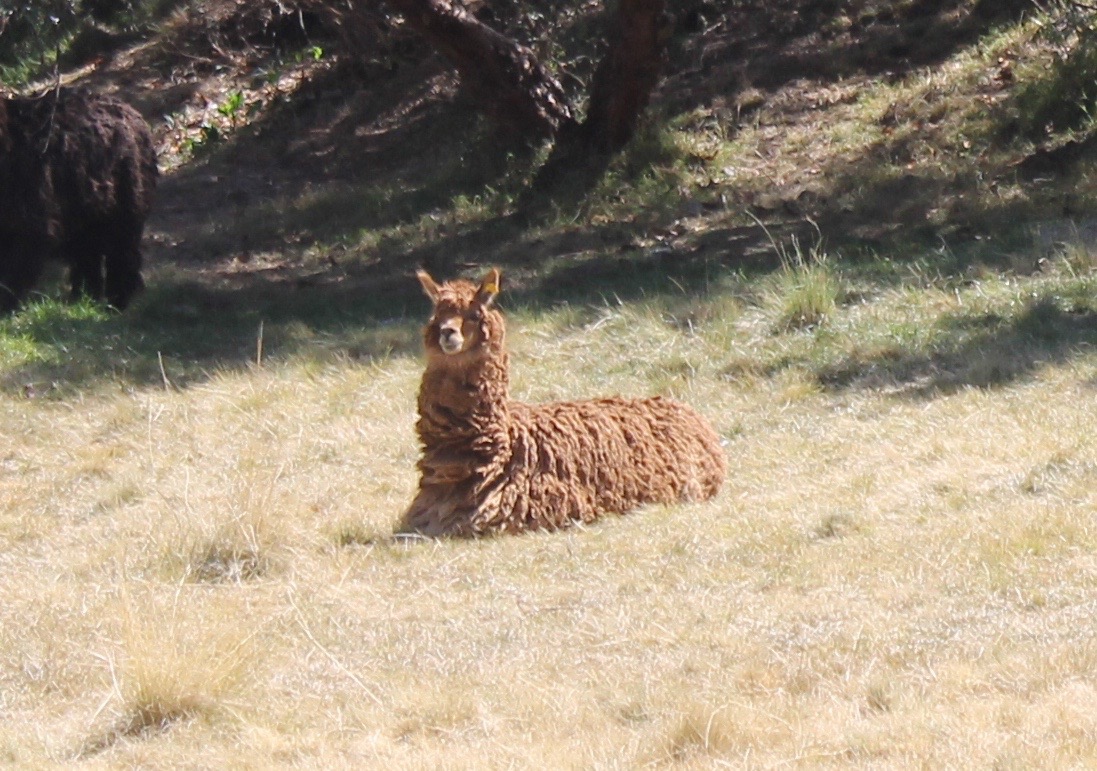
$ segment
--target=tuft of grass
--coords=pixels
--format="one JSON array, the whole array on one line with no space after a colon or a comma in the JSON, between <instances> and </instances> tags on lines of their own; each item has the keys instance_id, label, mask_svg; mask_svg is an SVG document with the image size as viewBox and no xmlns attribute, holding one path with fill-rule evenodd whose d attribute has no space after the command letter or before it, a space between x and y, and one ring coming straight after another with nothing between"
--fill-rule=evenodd
<instances>
[{"instance_id":1,"label":"tuft of grass","mask_svg":"<svg viewBox=\"0 0 1097 771\"><path fill-rule=\"evenodd\" d=\"M666 723L661 743L647 754L646 760L652 764L696 765L715 764L723 765L735 761L745 762L756 749L762 748L779 736L786 733L790 727L774 716L755 709L747 702L727 703L717 706L694 701L688 704Z\"/></svg>"},{"instance_id":2,"label":"tuft of grass","mask_svg":"<svg viewBox=\"0 0 1097 771\"><path fill-rule=\"evenodd\" d=\"M704 709L697 707L681 717L668 733L664 751L668 759L675 762L687 761L693 756L702 756L715 757L726 756L735 746L738 737L727 717L721 715L719 710Z\"/></svg>"},{"instance_id":3,"label":"tuft of grass","mask_svg":"<svg viewBox=\"0 0 1097 771\"><path fill-rule=\"evenodd\" d=\"M681 205L682 191L689 177L687 166L689 139L671 126L654 121L643 125L619 157L614 158L591 192L586 195L579 209L579 215L585 222L596 225L614 221L627 220L642 213L647 217L660 213L664 214L675 211ZM563 225L576 218L569 211L560 211L555 225Z\"/></svg>"},{"instance_id":4,"label":"tuft of grass","mask_svg":"<svg viewBox=\"0 0 1097 771\"><path fill-rule=\"evenodd\" d=\"M189 551L189 559L184 569L188 578L201 582L220 582L237 583L256 580L266 575L275 566L280 545L292 540L289 531L292 527L284 514L294 505L278 490L280 471L268 477L261 470L244 467L233 484L235 491L230 500L225 502L226 512L214 512L205 525L206 532L195 539Z\"/></svg>"},{"instance_id":5,"label":"tuft of grass","mask_svg":"<svg viewBox=\"0 0 1097 771\"><path fill-rule=\"evenodd\" d=\"M1073 277L1080 277L1097 272L1097 244L1094 240L1092 232L1084 232L1074 223L1070 223L1070 231L1065 240L1056 244L1056 255L1059 259L1063 268Z\"/></svg>"},{"instance_id":6,"label":"tuft of grass","mask_svg":"<svg viewBox=\"0 0 1097 771\"><path fill-rule=\"evenodd\" d=\"M894 685L882 680L869 683L865 690L865 707L867 712L871 714L881 714L890 712L894 706L896 701Z\"/></svg>"},{"instance_id":7,"label":"tuft of grass","mask_svg":"<svg viewBox=\"0 0 1097 771\"><path fill-rule=\"evenodd\" d=\"M190 575L194 580L202 582L224 582L237 583L254 580L263 576L269 569L269 561L258 542L257 534L253 530L246 528L232 530L240 537L208 541L195 548L190 561Z\"/></svg>"},{"instance_id":8,"label":"tuft of grass","mask_svg":"<svg viewBox=\"0 0 1097 771\"><path fill-rule=\"evenodd\" d=\"M844 538L859 533L862 528L858 521L847 513L831 513L822 517L812 531L814 538L818 540L823 540Z\"/></svg>"},{"instance_id":9,"label":"tuft of grass","mask_svg":"<svg viewBox=\"0 0 1097 771\"><path fill-rule=\"evenodd\" d=\"M398 741L413 741L424 738L438 738L457 737L472 730L476 726L479 710L475 701L466 690L448 690L437 693L426 703L408 707L400 711L402 715L393 727L394 738Z\"/></svg>"},{"instance_id":10,"label":"tuft of grass","mask_svg":"<svg viewBox=\"0 0 1097 771\"><path fill-rule=\"evenodd\" d=\"M119 657L109 657L115 718L106 730L89 738L79 750L78 756L84 758L103 752L121 740L146 738L169 730L177 723L194 719L222 719L232 715L232 699L243 683L254 658L252 638L240 633L238 627L218 627L218 633L206 634L202 624L186 625L175 614L181 610L177 607L166 613L154 603L136 602L128 596L121 606L122 632Z\"/></svg>"},{"instance_id":11,"label":"tuft of grass","mask_svg":"<svg viewBox=\"0 0 1097 771\"><path fill-rule=\"evenodd\" d=\"M386 540L389 534L380 532L364 523L357 520L346 520L331 529L331 540L340 548L363 546L373 546Z\"/></svg>"},{"instance_id":12,"label":"tuft of grass","mask_svg":"<svg viewBox=\"0 0 1097 771\"><path fill-rule=\"evenodd\" d=\"M780 260L780 268L771 281L764 300L772 316L772 326L775 332L786 332L817 328L834 314L842 293L842 284L831 265L820 238L805 251L796 235L792 237L790 246L778 243L770 237L771 243Z\"/></svg>"}]
</instances>

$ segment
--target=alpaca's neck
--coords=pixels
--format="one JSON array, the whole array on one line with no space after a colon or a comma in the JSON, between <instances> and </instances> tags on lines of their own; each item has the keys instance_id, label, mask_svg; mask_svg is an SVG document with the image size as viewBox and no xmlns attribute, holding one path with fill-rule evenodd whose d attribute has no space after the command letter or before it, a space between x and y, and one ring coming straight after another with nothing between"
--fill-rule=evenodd
<instances>
[{"instance_id":1,"label":"alpaca's neck","mask_svg":"<svg viewBox=\"0 0 1097 771\"><path fill-rule=\"evenodd\" d=\"M505 351L501 350L472 362L454 362L441 356L431 359L423 376L419 396L419 418L418 429L421 438L428 447L439 442L451 446L455 441L474 440L488 433L504 432L509 415L508 404L509 393L508 358Z\"/></svg>"}]
</instances>

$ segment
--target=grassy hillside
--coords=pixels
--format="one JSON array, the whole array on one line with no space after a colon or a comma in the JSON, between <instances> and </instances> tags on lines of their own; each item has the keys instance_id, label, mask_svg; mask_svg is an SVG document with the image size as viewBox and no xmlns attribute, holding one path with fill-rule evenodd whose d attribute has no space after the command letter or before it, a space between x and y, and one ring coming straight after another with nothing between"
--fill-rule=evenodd
<instances>
[{"instance_id":1,"label":"grassy hillside","mask_svg":"<svg viewBox=\"0 0 1097 771\"><path fill-rule=\"evenodd\" d=\"M540 156L504 155L438 59L411 40L355 60L316 28L302 37L223 0L183 4L140 39L64 76L121 92L150 118L160 144L163 188L146 240L149 289L125 316L59 302L55 283L0 328L0 761L17 767L352 768L1067 767L1097 763L1097 409L1097 247L1093 246L1091 123L1082 113L1052 109L1068 100L1085 107L1062 9L1003 2L724 2L699 4L675 34L672 64L643 133L592 192L519 206ZM721 495L706 504L645 510L570 532L468 542L393 542L388 536L416 487L414 423L421 325L429 308L410 272L420 264L440 278L502 266L515 397L542 401L614 393L671 395L696 405L724 437L730 471ZM534 39L582 81L597 22L571 3L500 24Z\"/></svg>"}]
</instances>

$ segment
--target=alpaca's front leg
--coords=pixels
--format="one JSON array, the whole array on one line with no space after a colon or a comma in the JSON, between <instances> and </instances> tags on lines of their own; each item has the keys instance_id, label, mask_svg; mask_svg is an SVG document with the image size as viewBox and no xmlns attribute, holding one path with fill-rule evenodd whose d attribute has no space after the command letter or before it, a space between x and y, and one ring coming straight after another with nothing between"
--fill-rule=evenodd
<instances>
[{"instance_id":1,"label":"alpaca's front leg","mask_svg":"<svg viewBox=\"0 0 1097 771\"><path fill-rule=\"evenodd\" d=\"M465 502L460 488L452 485L422 486L409 508L405 513L396 531L398 533L413 533L429 537L472 535L471 522L472 516L471 505Z\"/></svg>"},{"instance_id":2,"label":"alpaca's front leg","mask_svg":"<svg viewBox=\"0 0 1097 771\"><path fill-rule=\"evenodd\" d=\"M412 533L432 537L439 535L439 520L436 514L436 497L430 493L429 488L421 488L413 501L405 513L396 529L396 533L408 534Z\"/></svg>"}]
</instances>

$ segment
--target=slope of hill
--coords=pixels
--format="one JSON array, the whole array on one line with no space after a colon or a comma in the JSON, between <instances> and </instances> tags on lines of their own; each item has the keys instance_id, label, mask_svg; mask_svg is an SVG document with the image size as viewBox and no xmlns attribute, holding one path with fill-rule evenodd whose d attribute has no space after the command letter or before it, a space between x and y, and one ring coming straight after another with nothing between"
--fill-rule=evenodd
<instances>
[{"instance_id":1,"label":"slope of hill","mask_svg":"<svg viewBox=\"0 0 1097 771\"><path fill-rule=\"evenodd\" d=\"M412 39L353 58L320 28L278 16L275 4L193 0L136 40L119 39L63 76L125 95L153 123L165 178L146 241L149 291L123 316L56 301L56 286L0 325L0 759L16 767L724 767L1086 766L1097 760L1096 532L1097 253L1094 249L1092 132L1060 8L981 0L705 0L687 8L645 130L592 191L518 208L542 154L506 153L438 57ZM487 264L503 266L515 396L531 400L664 392L693 403L721 432L731 469L723 492L709 504L646 510L571 532L469 542L393 542L388 536L414 489L419 327L428 310L410 271L475 275ZM578 93L590 70L599 4L531 4L538 12L496 20L553 55Z\"/></svg>"}]
</instances>

